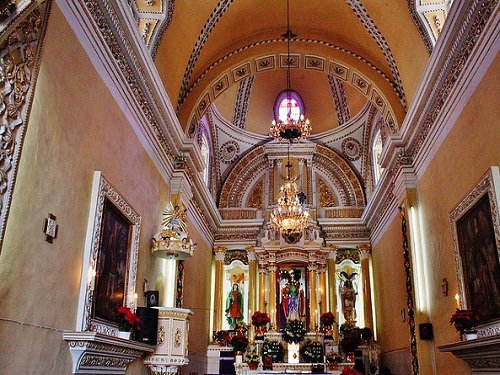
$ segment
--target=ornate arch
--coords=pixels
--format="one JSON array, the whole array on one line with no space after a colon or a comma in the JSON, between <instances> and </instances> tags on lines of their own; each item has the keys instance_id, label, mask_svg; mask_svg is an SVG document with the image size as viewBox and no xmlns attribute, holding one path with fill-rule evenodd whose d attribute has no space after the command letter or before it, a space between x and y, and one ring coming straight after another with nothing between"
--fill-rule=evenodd
<instances>
[{"instance_id":1,"label":"ornate arch","mask_svg":"<svg viewBox=\"0 0 500 375\"><path fill-rule=\"evenodd\" d=\"M271 70L285 69L284 55L275 53L250 58L241 62L236 66L229 66L217 76L214 80L207 84L205 90L196 94L193 91L213 68L227 60L223 58L219 59L198 76L185 95L185 100L189 95L197 95L192 99L196 103L191 109L187 119L190 124L201 118L218 96L232 86L249 77ZM297 53L293 53L293 58L297 60L297 64L305 69L325 74L327 75L327 79L334 78L355 88L381 112L385 120L393 126L398 128L398 121L389 101L383 94L377 84L365 74L336 59L324 56ZM389 77L374 65L362 57L342 48L341 51L363 62L385 80L393 89L395 97L398 97L396 87ZM317 40L303 39L296 39L300 42L325 45L334 49L340 48L329 43ZM226 55L228 57L239 52L238 50ZM281 40L275 39L266 42L273 43Z\"/></svg>"},{"instance_id":2,"label":"ornate arch","mask_svg":"<svg viewBox=\"0 0 500 375\"><path fill-rule=\"evenodd\" d=\"M264 146L261 145L253 149L243 156L231 171L228 176L222 187L219 202L219 209L226 208L235 208L243 206L243 198L248 187L251 186L251 182L264 170L267 169L268 165L267 156L266 157Z\"/></svg>"},{"instance_id":3,"label":"ornate arch","mask_svg":"<svg viewBox=\"0 0 500 375\"><path fill-rule=\"evenodd\" d=\"M362 207L366 205L366 202L363 185L361 179L347 161L346 161L336 152L328 147L317 144L316 151L313 157L313 166L323 172L328 178L338 189L341 193L342 203L345 206Z\"/></svg>"}]
</instances>

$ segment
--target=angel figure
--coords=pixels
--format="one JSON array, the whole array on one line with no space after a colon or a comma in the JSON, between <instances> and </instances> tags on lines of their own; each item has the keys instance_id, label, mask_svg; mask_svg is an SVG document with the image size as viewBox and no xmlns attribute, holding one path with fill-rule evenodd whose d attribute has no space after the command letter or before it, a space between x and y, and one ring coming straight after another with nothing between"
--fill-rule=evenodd
<instances>
[{"instance_id":1,"label":"angel figure","mask_svg":"<svg viewBox=\"0 0 500 375\"><path fill-rule=\"evenodd\" d=\"M353 285L353 280L358 273L354 272L349 274L344 271L340 272L340 277L343 282L341 285L340 290L342 306L342 311L347 325L354 327L356 322L357 315L355 306L356 302L356 297L357 293Z\"/></svg>"},{"instance_id":2,"label":"angel figure","mask_svg":"<svg viewBox=\"0 0 500 375\"><path fill-rule=\"evenodd\" d=\"M187 210L184 208L182 208L178 205L173 206L171 201L169 202L166 208L163 213L163 217L162 224L163 228L167 230L174 230L179 236L182 232L186 232L187 218Z\"/></svg>"}]
</instances>

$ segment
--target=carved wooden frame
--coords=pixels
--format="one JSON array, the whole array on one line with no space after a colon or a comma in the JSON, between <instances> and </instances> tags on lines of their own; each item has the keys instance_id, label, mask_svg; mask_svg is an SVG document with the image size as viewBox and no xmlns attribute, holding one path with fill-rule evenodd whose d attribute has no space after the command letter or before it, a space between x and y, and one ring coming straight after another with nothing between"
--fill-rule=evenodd
<instances>
[{"instance_id":1,"label":"carved wooden frame","mask_svg":"<svg viewBox=\"0 0 500 375\"><path fill-rule=\"evenodd\" d=\"M469 308L465 292L465 282L458 240L457 224L460 219L471 210L476 203L487 194L488 196L490 205L496 245L497 249L497 254L500 260L500 214L499 210L500 204L500 170L498 166L492 166L481 178L478 182L455 207L450 213L451 229L453 244L454 258L458 287L458 293L460 297L460 308ZM478 327L478 333L480 337L500 334L500 318Z\"/></svg>"},{"instance_id":2,"label":"carved wooden frame","mask_svg":"<svg viewBox=\"0 0 500 375\"><path fill-rule=\"evenodd\" d=\"M105 199L111 203L128 219L131 224L130 244L128 249L127 268L124 296L125 304L132 308L136 307L134 297L136 286L137 263L141 222L141 217L120 194L104 177L100 171L95 171L94 176L87 231L83 261L78 312L76 327L76 331L91 331L116 336L118 330L116 325L94 318L92 313L96 275L96 269L101 243L102 221Z\"/></svg>"}]
</instances>

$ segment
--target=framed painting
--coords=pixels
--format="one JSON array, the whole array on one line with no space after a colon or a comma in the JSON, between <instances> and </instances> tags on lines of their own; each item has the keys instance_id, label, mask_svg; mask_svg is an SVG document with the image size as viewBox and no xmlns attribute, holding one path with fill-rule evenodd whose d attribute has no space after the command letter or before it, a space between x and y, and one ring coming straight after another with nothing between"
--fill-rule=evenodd
<instances>
[{"instance_id":1,"label":"framed painting","mask_svg":"<svg viewBox=\"0 0 500 375\"><path fill-rule=\"evenodd\" d=\"M141 218L119 192L113 188L100 172L96 171L94 175L93 188L85 246L77 323L76 330L87 331L94 331L107 334L116 335L119 326L115 323L116 309L124 305L134 308L136 303L134 298L136 282L138 246L141 222Z\"/></svg>"},{"instance_id":2,"label":"framed painting","mask_svg":"<svg viewBox=\"0 0 500 375\"><path fill-rule=\"evenodd\" d=\"M498 167L492 167L452 211L450 215L451 220L459 291L461 298L461 307L478 311L486 329L482 334L500 334L500 282L500 219L498 210L499 204L500 175Z\"/></svg>"}]
</instances>

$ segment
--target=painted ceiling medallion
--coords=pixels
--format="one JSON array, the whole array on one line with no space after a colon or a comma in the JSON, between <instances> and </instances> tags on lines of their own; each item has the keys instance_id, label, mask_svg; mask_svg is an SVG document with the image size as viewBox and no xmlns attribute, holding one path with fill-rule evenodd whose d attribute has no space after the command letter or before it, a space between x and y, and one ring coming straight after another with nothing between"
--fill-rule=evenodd
<instances>
[{"instance_id":1,"label":"painted ceiling medallion","mask_svg":"<svg viewBox=\"0 0 500 375\"><path fill-rule=\"evenodd\" d=\"M349 137L344 140L342 144L342 151L344 156L348 159L352 161L354 161L358 160L361 156L362 147L359 141L351 137Z\"/></svg>"},{"instance_id":2,"label":"painted ceiling medallion","mask_svg":"<svg viewBox=\"0 0 500 375\"><path fill-rule=\"evenodd\" d=\"M231 163L238 157L240 149L239 144L236 142L231 140L224 143L220 148L220 153L221 161L226 164L230 164Z\"/></svg>"}]
</instances>

